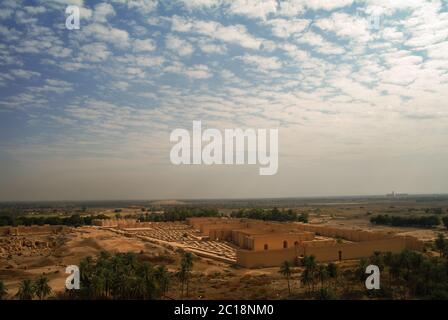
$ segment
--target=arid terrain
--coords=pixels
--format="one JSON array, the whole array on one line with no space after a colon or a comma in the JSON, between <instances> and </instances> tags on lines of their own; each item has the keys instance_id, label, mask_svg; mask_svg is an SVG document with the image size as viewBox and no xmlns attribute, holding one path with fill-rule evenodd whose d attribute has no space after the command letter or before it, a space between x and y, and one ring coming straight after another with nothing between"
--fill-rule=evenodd
<instances>
[{"instance_id":1,"label":"arid terrain","mask_svg":"<svg viewBox=\"0 0 448 320\"><path fill-rule=\"evenodd\" d=\"M66 275L65 270L66 266L79 263L81 259L87 256L96 257L101 251L116 252L135 252L139 260L151 262L154 266L164 264L173 275L178 270L181 252L186 249L194 254L194 264L190 284L190 299L280 299L289 297L285 289L286 281L277 268L246 269L235 265L234 249L231 244L214 241L202 242L196 231L182 222L159 222L150 230L126 229L91 226L71 227L60 233L28 235L5 235L0 237L0 278L8 289L8 297L12 298L17 291L20 281L43 274L49 279L49 284L55 293L64 291ZM371 203L362 201L358 202L301 204L292 208L300 212L309 214L309 224L327 225L368 230L385 230L396 234L411 235L427 243L431 243L441 233L448 234L443 225L431 229L381 226L373 225L368 221L370 217L377 214L406 215L411 211L424 214L426 208L441 207L445 213L448 206L444 203L421 203L407 202ZM291 291L298 293L305 289L300 286L299 276L301 269L297 267L291 275ZM165 297L172 298L180 298L177 282L172 282ZM122 216L141 213L141 207L130 207L118 210ZM108 208L95 208L94 213L112 216L117 214L117 210ZM341 270L356 265L357 261L346 261L336 262ZM230 212L229 208L223 208L221 212ZM430 250L426 255L438 255Z\"/></svg>"}]
</instances>

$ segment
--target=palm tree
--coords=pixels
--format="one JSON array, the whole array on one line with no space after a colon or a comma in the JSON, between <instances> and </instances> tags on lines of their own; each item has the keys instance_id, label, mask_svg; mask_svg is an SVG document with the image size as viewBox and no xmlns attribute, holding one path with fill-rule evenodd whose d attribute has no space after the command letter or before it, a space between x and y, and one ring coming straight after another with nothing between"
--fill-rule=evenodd
<instances>
[{"instance_id":1,"label":"palm tree","mask_svg":"<svg viewBox=\"0 0 448 320\"><path fill-rule=\"evenodd\" d=\"M0 281L0 300L2 300L6 297L7 293L7 290L5 286L3 281Z\"/></svg>"},{"instance_id":2,"label":"palm tree","mask_svg":"<svg viewBox=\"0 0 448 320\"><path fill-rule=\"evenodd\" d=\"M365 272L368 265L368 263L366 259L362 258L359 262L357 267L355 271L356 276L359 280L364 281L366 280L366 276L367 277Z\"/></svg>"},{"instance_id":3,"label":"palm tree","mask_svg":"<svg viewBox=\"0 0 448 320\"><path fill-rule=\"evenodd\" d=\"M334 280L334 284L335 282L336 284L339 273L339 269L337 265L334 263L332 262L328 264L326 268L327 268L327 273L330 278Z\"/></svg>"},{"instance_id":4,"label":"palm tree","mask_svg":"<svg viewBox=\"0 0 448 320\"><path fill-rule=\"evenodd\" d=\"M169 286L170 281L169 274L166 267L164 265L160 265L156 270L155 275L160 292L162 297L164 297L165 296Z\"/></svg>"},{"instance_id":5,"label":"palm tree","mask_svg":"<svg viewBox=\"0 0 448 320\"><path fill-rule=\"evenodd\" d=\"M178 271L176 275L180 282L181 286L181 298L183 297L184 287L184 285L186 281L188 276L187 277L187 272L185 266L182 264L179 271Z\"/></svg>"},{"instance_id":6,"label":"palm tree","mask_svg":"<svg viewBox=\"0 0 448 320\"><path fill-rule=\"evenodd\" d=\"M32 300L34 296L34 292L32 282L30 279L24 279L26 280L22 280L19 286L19 289L16 295L20 300Z\"/></svg>"},{"instance_id":7,"label":"palm tree","mask_svg":"<svg viewBox=\"0 0 448 320\"><path fill-rule=\"evenodd\" d=\"M313 270L315 269L317 265L315 260L315 256L311 255L312 256L305 256L303 259L303 264L305 267L310 269Z\"/></svg>"},{"instance_id":8,"label":"palm tree","mask_svg":"<svg viewBox=\"0 0 448 320\"><path fill-rule=\"evenodd\" d=\"M437 238L435 241L435 245L438 251L439 251L440 257L442 257L445 250L448 245L448 244L443 234L441 233L439 233Z\"/></svg>"},{"instance_id":9,"label":"palm tree","mask_svg":"<svg viewBox=\"0 0 448 320\"><path fill-rule=\"evenodd\" d=\"M155 282L155 271L152 265L148 264L149 263L144 263L139 269L138 277L141 281L142 279L143 287L143 297L146 299L151 299L156 298L157 294L157 290Z\"/></svg>"},{"instance_id":10,"label":"palm tree","mask_svg":"<svg viewBox=\"0 0 448 320\"><path fill-rule=\"evenodd\" d=\"M33 285L34 291L34 292L40 300L44 299L47 296L52 292L51 288L48 284L49 280L46 276L42 275L36 279Z\"/></svg>"},{"instance_id":11,"label":"palm tree","mask_svg":"<svg viewBox=\"0 0 448 320\"><path fill-rule=\"evenodd\" d=\"M288 289L289 295L291 295L290 281L291 273L291 266L289 262L290 261L284 261L280 268L279 272L287 279Z\"/></svg>"},{"instance_id":12,"label":"palm tree","mask_svg":"<svg viewBox=\"0 0 448 320\"><path fill-rule=\"evenodd\" d=\"M316 276L320 281L320 289L323 289L324 285L325 282L328 277L327 267L325 265L321 264L320 263L317 267L316 272Z\"/></svg>"},{"instance_id":13,"label":"palm tree","mask_svg":"<svg viewBox=\"0 0 448 320\"><path fill-rule=\"evenodd\" d=\"M316 268L317 264L316 263L315 258L312 254L311 256L304 256L302 260L302 263L305 268L301 276L301 283L308 286L308 292L313 291L314 291L315 275Z\"/></svg>"},{"instance_id":14,"label":"palm tree","mask_svg":"<svg viewBox=\"0 0 448 320\"><path fill-rule=\"evenodd\" d=\"M314 278L312 274L309 269L306 268L302 273L300 278L302 285L303 285L307 286L308 290L307 291L309 294L311 291L311 287L312 283L314 280Z\"/></svg>"},{"instance_id":15,"label":"palm tree","mask_svg":"<svg viewBox=\"0 0 448 320\"><path fill-rule=\"evenodd\" d=\"M181 262L181 269L184 269L186 286L186 294L188 298L189 292L189 283L190 275L193 265L193 256L190 252L186 252L183 256Z\"/></svg>"},{"instance_id":16,"label":"palm tree","mask_svg":"<svg viewBox=\"0 0 448 320\"><path fill-rule=\"evenodd\" d=\"M382 272L384 269L384 265L385 265L384 261L384 257L380 252L376 251L375 251L373 256L370 259L370 263L374 265L378 266L379 270Z\"/></svg>"}]
</instances>

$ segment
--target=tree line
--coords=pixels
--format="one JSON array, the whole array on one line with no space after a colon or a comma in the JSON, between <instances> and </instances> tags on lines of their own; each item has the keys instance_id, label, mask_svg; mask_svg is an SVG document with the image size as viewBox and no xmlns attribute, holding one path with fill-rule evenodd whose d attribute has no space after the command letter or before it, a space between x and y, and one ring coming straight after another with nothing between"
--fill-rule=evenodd
<instances>
[{"instance_id":1,"label":"tree line","mask_svg":"<svg viewBox=\"0 0 448 320\"><path fill-rule=\"evenodd\" d=\"M435 215L427 216L410 216L406 217L398 216L391 216L386 214L384 215L380 215L370 218L370 222L374 224L383 225L395 226L412 227L420 227L429 228L434 227L440 225L441 221L440 217ZM446 227L448 218L444 216L443 221Z\"/></svg>"},{"instance_id":2,"label":"tree line","mask_svg":"<svg viewBox=\"0 0 448 320\"><path fill-rule=\"evenodd\" d=\"M175 207L177 208L171 208L165 209L163 213L156 213L158 214L153 213L149 214L149 213L139 215L138 218L141 221L152 221L156 222L177 221L182 221L188 218L193 217L215 217L220 216L219 210L212 208L181 208Z\"/></svg>"},{"instance_id":3,"label":"tree line","mask_svg":"<svg viewBox=\"0 0 448 320\"><path fill-rule=\"evenodd\" d=\"M231 217L238 218L245 218L262 220L271 221L297 221L307 223L308 221L308 213L297 213L291 209L285 210L280 210L277 208L267 210L258 208L254 208L252 209L242 209L231 213Z\"/></svg>"},{"instance_id":4,"label":"tree line","mask_svg":"<svg viewBox=\"0 0 448 320\"><path fill-rule=\"evenodd\" d=\"M85 225L92 225L92 221L96 219L108 219L110 218L102 214L101 214L99 215L90 215L86 216L78 215L72 215L68 217L61 217L55 216L43 217L21 216L13 217L15 216L0 216L0 226L15 226L22 225L26 226L37 225L41 226L44 225L61 225L72 226L77 227Z\"/></svg>"},{"instance_id":5,"label":"tree line","mask_svg":"<svg viewBox=\"0 0 448 320\"><path fill-rule=\"evenodd\" d=\"M41 275L34 280L29 279L25 279L20 282L19 288L17 292L14 297L20 300L31 300L35 298L42 300L49 296L53 292L49 284L49 279L45 275ZM8 293L8 291L3 281L0 281L0 300L5 299Z\"/></svg>"},{"instance_id":6,"label":"tree line","mask_svg":"<svg viewBox=\"0 0 448 320\"><path fill-rule=\"evenodd\" d=\"M183 252L181 258L178 271L174 273L169 272L164 264L155 266L148 262L142 260L134 253L120 253L114 254L104 251L94 258L89 256L82 259L79 264L80 272L80 290L68 290L53 297L58 299L107 300L117 299L124 300L144 300L161 299L166 297L167 292L174 279L179 279L180 298L189 297L189 285L195 257L190 252ZM48 284L49 280L44 274L33 280L25 279L20 282L19 289L14 298L22 300L43 299L48 298L53 292ZM5 299L8 293L3 281L0 281L0 300Z\"/></svg>"}]
</instances>

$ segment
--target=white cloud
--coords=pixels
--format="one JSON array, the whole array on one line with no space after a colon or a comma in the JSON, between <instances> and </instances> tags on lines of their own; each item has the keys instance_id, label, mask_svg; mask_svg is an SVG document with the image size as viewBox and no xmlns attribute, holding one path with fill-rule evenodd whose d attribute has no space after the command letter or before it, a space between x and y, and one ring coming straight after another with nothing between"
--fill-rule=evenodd
<instances>
[{"instance_id":1,"label":"white cloud","mask_svg":"<svg viewBox=\"0 0 448 320\"><path fill-rule=\"evenodd\" d=\"M295 38L298 43L304 43L314 47L315 50L321 53L326 54L342 54L346 51L341 47L333 43L331 43L326 40L320 35L311 31L309 31L299 35Z\"/></svg>"},{"instance_id":2,"label":"white cloud","mask_svg":"<svg viewBox=\"0 0 448 320\"><path fill-rule=\"evenodd\" d=\"M25 6L24 9L28 14L41 14L46 12L47 11L45 7L41 6Z\"/></svg>"},{"instance_id":3,"label":"white cloud","mask_svg":"<svg viewBox=\"0 0 448 320\"><path fill-rule=\"evenodd\" d=\"M108 3L101 3L96 5L94 10L93 17L94 20L102 23L107 22L108 17L112 17L116 15L116 13L113 7L113 6Z\"/></svg>"},{"instance_id":4,"label":"white cloud","mask_svg":"<svg viewBox=\"0 0 448 320\"><path fill-rule=\"evenodd\" d=\"M360 17L356 17L352 15L346 13L334 12L330 17L326 18L322 18L316 21L314 24L322 30L328 32L332 32L339 36L351 39L357 41L363 42L371 40L371 34L370 34L368 21L364 18Z\"/></svg>"},{"instance_id":5,"label":"white cloud","mask_svg":"<svg viewBox=\"0 0 448 320\"><path fill-rule=\"evenodd\" d=\"M210 21L187 19L177 16L172 17L172 30L181 33L190 33L203 35L219 41L236 44L246 48L254 49L258 49L262 43L262 40L256 38L248 33L246 29L243 25L236 25L226 26L214 21Z\"/></svg>"},{"instance_id":6,"label":"white cloud","mask_svg":"<svg viewBox=\"0 0 448 320\"><path fill-rule=\"evenodd\" d=\"M44 84L42 86L38 87L32 87L29 89L31 92L35 92L40 93L45 92L49 93L50 92L58 94L62 94L73 90L73 84L70 83L66 81L57 79L46 79Z\"/></svg>"},{"instance_id":7,"label":"white cloud","mask_svg":"<svg viewBox=\"0 0 448 320\"><path fill-rule=\"evenodd\" d=\"M142 13L147 14L153 11L157 8L157 1L155 0L112 0L112 2L120 4L125 5L130 9L134 9Z\"/></svg>"},{"instance_id":8,"label":"white cloud","mask_svg":"<svg viewBox=\"0 0 448 320\"><path fill-rule=\"evenodd\" d=\"M184 6L190 10L207 9L220 7L222 4L223 0L179 0ZM163 0L169 2L174 0Z\"/></svg>"},{"instance_id":9,"label":"white cloud","mask_svg":"<svg viewBox=\"0 0 448 320\"><path fill-rule=\"evenodd\" d=\"M273 34L278 37L283 38L287 38L294 34L304 31L310 25L310 20L302 19L283 19L279 18L277 19L270 19L267 23L267 25L271 26Z\"/></svg>"},{"instance_id":10,"label":"white cloud","mask_svg":"<svg viewBox=\"0 0 448 320\"><path fill-rule=\"evenodd\" d=\"M227 49L225 45L216 44L207 42L200 42L199 45L199 49L205 53L211 54L209 53L221 54L225 54L227 51Z\"/></svg>"},{"instance_id":11,"label":"white cloud","mask_svg":"<svg viewBox=\"0 0 448 320\"><path fill-rule=\"evenodd\" d=\"M303 0L299 0L299 2L302 2L307 8L315 10L333 10L339 8L345 7L350 5L355 1L353 0Z\"/></svg>"},{"instance_id":12,"label":"white cloud","mask_svg":"<svg viewBox=\"0 0 448 320\"><path fill-rule=\"evenodd\" d=\"M264 71L280 69L282 65L281 61L276 57L268 57L257 55L249 55L247 54L245 55L237 58L240 60L253 67L255 67L259 70L263 70Z\"/></svg>"},{"instance_id":13,"label":"white cloud","mask_svg":"<svg viewBox=\"0 0 448 320\"><path fill-rule=\"evenodd\" d=\"M11 69L11 74L15 77L29 79L33 77L39 76L42 75L38 72L30 71L31 70L17 69L13 69L12 71Z\"/></svg>"},{"instance_id":14,"label":"white cloud","mask_svg":"<svg viewBox=\"0 0 448 320\"><path fill-rule=\"evenodd\" d=\"M194 47L187 41L175 36L171 35L168 35L165 41L165 47L170 50L180 55L181 56L190 56L194 51Z\"/></svg>"},{"instance_id":15,"label":"white cloud","mask_svg":"<svg viewBox=\"0 0 448 320\"><path fill-rule=\"evenodd\" d=\"M189 67L184 66L182 63L178 62L174 62L169 66L164 69L165 72L170 73L174 73L179 74L195 79L206 79L212 77L212 74L209 69L208 66L200 64Z\"/></svg>"},{"instance_id":16,"label":"white cloud","mask_svg":"<svg viewBox=\"0 0 448 320\"><path fill-rule=\"evenodd\" d=\"M82 46L81 50L82 52L82 56L81 54L82 59L91 62L98 62L106 60L111 54L111 52L110 52L105 44L98 42L94 42L96 43L85 44L87 45Z\"/></svg>"},{"instance_id":17,"label":"white cloud","mask_svg":"<svg viewBox=\"0 0 448 320\"><path fill-rule=\"evenodd\" d=\"M127 90L129 87L129 83L122 81L116 81L118 82L113 82L111 86L112 88L123 91Z\"/></svg>"},{"instance_id":18,"label":"white cloud","mask_svg":"<svg viewBox=\"0 0 448 320\"><path fill-rule=\"evenodd\" d=\"M141 40L138 39L134 41L134 48L136 52L150 52L155 50L156 49L156 45L155 41L151 39L147 39Z\"/></svg>"},{"instance_id":19,"label":"white cloud","mask_svg":"<svg viewBox=\"0 0 448 320\"><path fill-rule=\"evenodd\" d=\"M280 0L279 2L277 14L281 16L292 17L297 16L297 15L302 13L305 11L304 6L305 5L296 0Z\"/></svg>"},{"instance_id":20,"label":"white cloud","mask_svg":"<svg viewBox=\"0 0 448 320\"><path fill-rule=\"evenodd\" d=\"M125 47L129 45L129 33L125 30L103 25L98 23L94 23L80 29L81 32L80 35L81 36L85 35L96 39L102 41L113 44L118 47Z\"/></svg>"},{"instance_id":21,"label":"white cloud","mask_svg":"<svg viewBox=\"0 0 448 320\"><path fill-rule=\"evenodd\" d=\"M250 18L259 18L264 20L271 14L275 13L277 10L277 0L255 0L257 1L249 0L228 0L229 5L229 11L234 14L246 16Z\"/></svg>"},{"instance_id":22,"label":"white cloud","mask_svg":"<svg viewBox=\"0 0 448 320\"><path fill-rule=\"evenodd\" d=\"M428 56L431 58L444 59L444 60L448 59L448 42L446 41L439 43L428 47L427 50Z\"/></svg>"},{"instance_id":23,"label":"white cloud","mask_svg":"<svg viewBox=\"0 0 448 320\"><path fill-rule=\"evenodd\" d=\"M195 65L185 70L185 74L189 77L197 79L203 79L210 78L212 75L209 70L209 68L205 65Z\"/></svg>"},{"instance_id":24,"label":"white cloud","mask_svg":"<svg viewBox=\"0 0 448 320\"><path fill-rule=\"evenodd\" d=\"M0 12L0 20L7 19L11 17L14 11L9 9L2 9Z\"/></svg>"}]
</instances>

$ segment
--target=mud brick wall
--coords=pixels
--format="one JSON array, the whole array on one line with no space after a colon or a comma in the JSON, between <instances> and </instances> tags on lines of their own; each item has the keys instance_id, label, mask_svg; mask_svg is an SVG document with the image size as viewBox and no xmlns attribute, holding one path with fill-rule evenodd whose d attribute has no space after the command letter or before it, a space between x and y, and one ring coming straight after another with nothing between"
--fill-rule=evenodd
<instances>
[{"instance_id":1,"label":"mud brick wall","mask_svg":"<svg viewBox=\"0 0 448 320\"><path fill-rule=\"evenodd\" d=\"M284 261L288 261L294 264L295 258L301 254L300 249L296 248L288 248L290 249L272 250L264 251L242 250L237 250L236 254L237 264L244 267L248 268L263 267L269 267L280 266Z\"/></svg>"}]
</instances>

